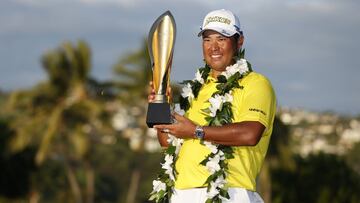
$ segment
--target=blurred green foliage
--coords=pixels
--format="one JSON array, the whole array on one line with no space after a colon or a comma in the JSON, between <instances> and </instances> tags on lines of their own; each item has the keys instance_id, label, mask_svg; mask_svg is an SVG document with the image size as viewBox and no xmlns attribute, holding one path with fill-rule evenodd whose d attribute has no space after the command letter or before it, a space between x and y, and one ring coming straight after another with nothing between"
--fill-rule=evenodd
<instances>
[{"instance_id":1,"label":"blurred green foliage","mask_svg":"<svg viewBox=\"0 0 360 203\"><path fill-rule=\"evenodd\" d=\"M294 157L297 167L295 171L289 171L281 169L274 170L272 174L274 180L277 180L273 182L273 202L277 203L278 202L315 202L319 203L324 202L342 203L344 202L353 203L360 202L360 196L358 192L360 189L360 176L348 167L343 158L333 155L321 153L317 155L311 155L304 159L299 156Z\"/></svg>"},{"instance_id":2,"label":"blurred green foliage","mask_svg":"<svg viewBox=\"0 0 360 203\"><path fill-rule=\"evenodd\" d=\"M0 202L77 202L98 203L123 202L147 202L148 195L152 188L152 182L160 168L162 153L145 151L145 143L148 138L145 120L147 89L151 71L151 67L145 41L140 49L120 58L113 68L117 77L112 81L99 82L90 76L91 64L91 50L87 43L81 40L75 43L66 42L42 56L42 66L48 75L46 80L27 90L18 90L6 93L0 91ZM324 154L314 155L304 158L293 154L289 140L289 127L276 118L268 155L259 179L259 191L267 202L318 202L360 202L359 143L351 151L342 157ZM114 129L112 119L115 113L120 107L129 111L135 108L141 113L136 114L125 130ZM135 127L140 133L140 143L137 149L130 148L128 130ZM175 101L180 89L174 84L173 90Z\"/></svg>"}]
</instances>

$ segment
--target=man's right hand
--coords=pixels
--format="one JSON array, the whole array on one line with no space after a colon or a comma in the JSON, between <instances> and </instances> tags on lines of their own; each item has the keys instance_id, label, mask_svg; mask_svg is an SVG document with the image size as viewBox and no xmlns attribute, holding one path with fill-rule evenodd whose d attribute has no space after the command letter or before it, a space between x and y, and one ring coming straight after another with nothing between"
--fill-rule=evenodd
<instances>
[{"instance_id":1,"label":"man's right hand","mask_svg":"<svg viewBox=\"0 0 360 203\"><path fill-rule=\"evenodd\" d=\"M149 83L150 94L149 92L148 98L148 102L151 103L154 101L155 97L155 92L154 88L153 83L151 80Z\"/></svg>"},{"instance_id":2,"label":"man's right hand","mask_svg":"<svg viewBox=\"0 0 360 203\"><path fill-rule=\"evenodd\" d=\"M155 91L153 83L153 81L150 81L149 84L149 90L150 88L149 92L150 92L148 96L148 102L150 103L154 102L155 96ZM170 86L169 85L166 92L166 96L170 97L169 98L170 104L172 101L172 91Z\"/></svg>"}]
</instances>

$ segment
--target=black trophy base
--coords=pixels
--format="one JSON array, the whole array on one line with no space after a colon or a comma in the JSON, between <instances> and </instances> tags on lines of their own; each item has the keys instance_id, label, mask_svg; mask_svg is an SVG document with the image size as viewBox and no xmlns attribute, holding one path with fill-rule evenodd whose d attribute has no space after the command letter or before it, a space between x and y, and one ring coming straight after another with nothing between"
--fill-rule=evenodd
<instances>
[{"instance_id":1,"label":"black trophy base","mask_svg":"<svg viewBox=\"0 0 360 203\"><path fill-rule=\"evenodd\" d=\"M170 104L168 103L149 103L148 107L147 116L146 122L149 128L151 128L155 125L160 124L171 124L172 122L171 114L170 109Z\"/></svg>"}]
</instances>

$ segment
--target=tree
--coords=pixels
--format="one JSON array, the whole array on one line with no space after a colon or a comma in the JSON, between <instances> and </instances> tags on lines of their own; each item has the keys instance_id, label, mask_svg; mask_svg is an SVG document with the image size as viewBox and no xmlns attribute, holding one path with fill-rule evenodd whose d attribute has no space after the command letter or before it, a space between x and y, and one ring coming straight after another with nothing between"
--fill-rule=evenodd
<instances>
[{"instance_id":1,"label":"tree","mask_svg":"<svg viewBox=\"0 0 360 203\"><path fill-rule=\"evenodd\" d=\"M263 197L265 202L271 203L272 199L273 192L272 183L273 183L272 176L273 171L280 169L288 171L294 171L296 167L296 164L293 158L293 154L289 145L290 141L289 127L282 123L280 119L276 116L274 120L273 129L270 142L269 147L266 158L263 165L261 172L259 176L259 181L260 183L258 187L259 192Z\"/></svg>"},{"instance_id":2,"label":"tree","mask_svg":"<svg viewBox=\"0 0 360 203\"><path fill-rule=\"evenodd\" d=\"M119 100L125 105L122 106L129 106L124 108L132 108L138 109L139 114L132 115L135 119L130 129L134 130L129 132L134 136L135 132L139 132L140 136L140 141L138 145L135 149L135 154L133 158L131 176L128 194L126 200L127 203L133 203L135 200L143 171L142 168L141 158L146 156L144 150L144 145L146 140L147 130L145 123L145 119L144 112L146 112L146 100L148 93L148 85L151 74L151 64L147 48L146 47L146 43L145 41L139 50L120 58L119 62L114 67L114 71L117 75L118 79L115 83L115 85L118 89ZM135 137L130 137L131 139Z\"/></svg>"},{"instance_id":3,"label":"tree","mask_svg":"<svg viewBox=\"0 0 360 203\"><path fill-rule=\"evenodd\" d=\"M319 154L315 155L313 154L305 158L298 156L295 157L297 167L297 171L290 171L279 169L273 172L274 181L273 184L273 189L274 193L273 202L292 202L296 203L309 202L325 203L327 202L338 203L345 202L354 203L360 201L360 196L358 192L360 189L360 176L349 168L343 159L335 155L325 154Z\"/></svg>"},{"instance_id":4,"label":"tree","mask_svg":"<svg viewBox=\"0 0 360 203\"><path fill-rule=\"evenodd\" d=\"M10 127L10 120L0 115L0 166L0 195L9 198L17 198L26 197L30 190L30 185L29 183L31 174L35 169L33 160L35 152L34 148L28 147L23 150L13 154L7 152L7 145L10 139L15 133Z\"/></svg>"},{"instance_id":5,"label":"tree","mask_svg":"<svg viewBox=\"0 0 360 203\"><path fill-rule=\"evenodd\" d=\"M141 48L137 51L128 54L123 57L116 63L114 67L114 71L118 78L115 84L118 89L119 93L119 97L121 101L126 102L130 102L141 103L147 98L149 82L151 77L151 62L150 60L146 41L144 40Z\"/></svg>"},{"instance_id":6,"label":"tree","mask_svg":"<svg viewBox=\"0 0 360 203\"><path fill-rule=\"evenodd\" d=\"M16 135L12 141L11 146L12 151L16 152L21 150L28 146L38 146L35 158L36 164L40 167L48 158L60 160L63 165L74 198L74 202L93 202L94 198L94 171L91 161L90 155L93 149L93 144L99 142L102 132L107 130L106 115L102 102L97 99L94 90L89 73L91 66L91 54L90 49L86 42L79 40L76 46L69 42L65 42L58 48L48 52L42 57L42 64L44 69L48 75L48 80L29 90L15 92L11 94L8 104L8 110L15 119L11 126L16 130ZM85 177L85 189L82 189L76 174L80 169ZM81 191L85 191L84 196Z\"/></svg>"}]
</instances>

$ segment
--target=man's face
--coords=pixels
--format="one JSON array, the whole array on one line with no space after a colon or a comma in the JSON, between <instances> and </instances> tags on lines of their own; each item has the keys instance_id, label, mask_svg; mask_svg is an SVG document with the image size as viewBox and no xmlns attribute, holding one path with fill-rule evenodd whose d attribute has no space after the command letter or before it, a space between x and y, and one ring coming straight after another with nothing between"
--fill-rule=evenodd
<instances>
[{"instance_id":1,"label":"man's face","mask_svg":"<svg viewBox=\"0 0 360 203\"><path fill-rule=\"evenodd\" d=\"M203 33L203 41L202 45L203 49L203 53L206 63L210 66L213 71L213 76L218 76L221 72L225 70L227 66L231 65L235 62L233 58L238 48L239 43L235 42L235 37L226 37L222 35L215 31L208 30Z\"/></svg>"}]
</instances>

